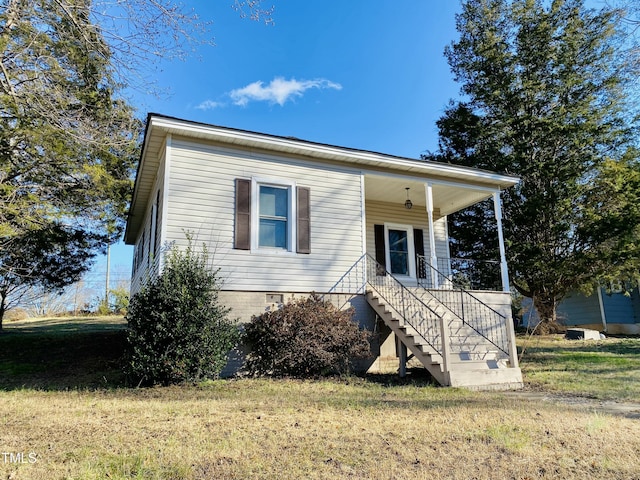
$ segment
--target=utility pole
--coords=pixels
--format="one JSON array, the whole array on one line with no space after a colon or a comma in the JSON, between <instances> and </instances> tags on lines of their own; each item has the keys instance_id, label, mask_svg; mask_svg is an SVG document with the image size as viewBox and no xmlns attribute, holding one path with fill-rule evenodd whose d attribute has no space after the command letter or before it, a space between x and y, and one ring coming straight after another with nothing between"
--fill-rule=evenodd
<instances>
[{"instance_id":1,"label":"utility pole","mask_svg":"<svg viewBox=\"0 0 640 480\"><path fill-rule=\"evenodd\" d=\"M106 275L105 296L105 304L108 309L109 303L109 294L110 272L110 244L108 244L107 247L107 256Z\"/></svg>"}]
</instances>

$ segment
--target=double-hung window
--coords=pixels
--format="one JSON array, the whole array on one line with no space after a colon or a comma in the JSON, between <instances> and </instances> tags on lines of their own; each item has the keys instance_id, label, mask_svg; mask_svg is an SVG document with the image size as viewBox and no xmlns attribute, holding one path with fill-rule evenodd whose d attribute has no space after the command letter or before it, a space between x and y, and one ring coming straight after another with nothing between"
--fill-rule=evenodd
<instances>
[{"instance_id":1,"label":"double-hung window","mask_svg":"<svg viewBox=\"0 0 640 480\"><path fill-rule=\"evenodd\" d=\"M251 251L295 252L296 224L296 208L294 200L296 188L295 183L283 180L267 179L254 177L251 182L251 194L252 228Z\"/></svg>"},{"instance_id":2,"label":"double-hung window","mask_svg":"<svg viewBox=\"0 0 640 480\"><path fill-rule=\"evenodd\" d=\"M290 221L290 188L286 186L276 186L272 185L258 184L258 210L259 214L258 231L258 248L276 248L286 250L290 249L289 235Z\"/></svg>"},{"instance_id":3,"label":"double-hung window","mask_svg":"<svg viewBox=\"0 0 640 480\"><path fill-rule=\"evenodd\" d=\"M297 186L294 181L276 180L252 177L252 179L235 179L235 215L234 248L256 252L294 253L311 254L310 199L310 188Z\"/></svg>"}]
</instances>

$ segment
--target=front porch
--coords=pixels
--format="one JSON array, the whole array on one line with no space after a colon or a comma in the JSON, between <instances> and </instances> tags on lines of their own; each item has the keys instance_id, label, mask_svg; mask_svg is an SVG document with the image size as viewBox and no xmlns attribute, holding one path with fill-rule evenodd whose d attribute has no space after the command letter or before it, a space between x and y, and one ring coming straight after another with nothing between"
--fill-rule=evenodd
<instances>
[{"instance_id":1,"label":"front porch","mask_svg":"<svg viewBox=\"0 0 640 480\"><path fill-rule=\"evenodd\" d=\"M433 288L455 284L470 290L509 292L509 281L502 230L502 214L499 188L398 175L366 174L364 178L364 196L365 238L366 252L374 258L405 285ZM501 257L488 261L475 261L471 259L451 258L447 222L447 215L488 199L493 199L494 216L498 233L497 244Z\"/></svg>"},{"instance_id":2,"label":"front porch","mask_svg":"<svg viewBox=\"0 0 640 480\"><path fill-rule=\"evenodd\" d=\"M497 389L522 387L522 379L516 352L502 227L500 188L469 183L385 173L364 174L363 214L365 253L334 286L330 293L363 295L377 316L380 351L373 368L384 370L383 362L394 361L400 375L405 375L408 360L419 361L441 385ZM493 200L500 258L480 264L467 259L450 258L447 215L487 199Z\"/></svg>"}]
</instances>

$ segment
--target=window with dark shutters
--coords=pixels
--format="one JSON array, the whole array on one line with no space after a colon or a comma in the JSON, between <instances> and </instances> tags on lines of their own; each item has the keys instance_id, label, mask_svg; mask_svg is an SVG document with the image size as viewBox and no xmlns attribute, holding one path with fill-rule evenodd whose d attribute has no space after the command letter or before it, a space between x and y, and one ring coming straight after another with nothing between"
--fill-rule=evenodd
<instances>
[{"instance_id":1,"label":"window with dark shutters","mask_svg":"<svg viewBox=\"0 0 640 480\"><path fill-rule=\"evenodd\" d=\"M251 250L252 246L252 238L255 243L254 248L266 247L271 248L279 247L283 249L303 254L311 253L310 214L310 189L306 187L298 187L294 189L292 184L288 187L282 187L275 183L256 183L257 197L255 208L259 210L253 213L258 220L256 225L259 230L252 235L252 188L252 180L246 179L235 179L235 226L234 249ZM291 239L292 245L280 241L292 233L289 223L291 219L290 214L277 206L282 204L274 193L284 189L289 197L295 195L295 219L297 238ZM285 228L288 232L283 232L281 228Z\"/></svg>"}]
</instances>

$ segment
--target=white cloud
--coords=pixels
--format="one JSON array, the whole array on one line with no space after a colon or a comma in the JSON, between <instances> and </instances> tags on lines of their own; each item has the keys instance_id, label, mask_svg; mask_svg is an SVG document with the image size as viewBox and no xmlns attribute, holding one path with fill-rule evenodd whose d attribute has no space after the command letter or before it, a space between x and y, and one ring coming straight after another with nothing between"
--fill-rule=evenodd
<instances>
[{"instance_id":1,"label":"white cloud","mask_svg":"<svg viewBox=\"0 0 640 480\"><path fill-rule=\"evenodd\" d=\"M254 82L242 88L232 90L229 94L235 105L245 106L251 101L266 101L272 103L276 103L282 106L291 98L302 96L305 91L312 88L323 89L334 89L339 90L343 87L339 84L325 79L303 80L299 80L293 79L287 80L281 77L276 77L265 87L262 81Z\"/></svg>"},{"instance_id":2,"label":"white cloud","mask_svg":"<svg viewBox=\"0 0 640 480\"><path fill-rule=\"evenodd\" d=\"M205 110L209 110L224 106L222 103L211 100L205 100L195 107L196 109Z\"/></svg>"}]
</instances>

